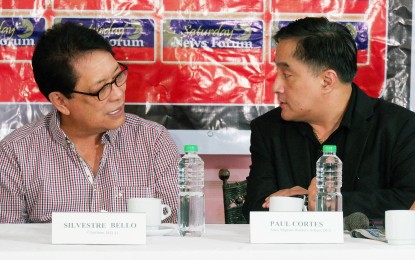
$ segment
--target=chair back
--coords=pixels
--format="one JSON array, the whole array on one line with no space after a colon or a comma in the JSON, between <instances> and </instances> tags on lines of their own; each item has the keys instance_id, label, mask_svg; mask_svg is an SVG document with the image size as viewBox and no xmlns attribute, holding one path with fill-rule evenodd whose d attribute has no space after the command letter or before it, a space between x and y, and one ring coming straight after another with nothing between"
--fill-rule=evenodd
<instances>
[{"instance_id":1,"label":"chair back","mask_svg":"<svg viewBox=\"0 0 415 260\"><path fill-rule=\"evenodd\" d=\"M220 169L219 173L219 177L223 183L222 187L223 191L224 212L225 218L225 224L246 224L248 223L243 215L242 211L242 207L245 201L246 196L247 180L239 182L228 183L228 178L229 180L230 173L228 169Z\"/></svg>"}]
</instances>

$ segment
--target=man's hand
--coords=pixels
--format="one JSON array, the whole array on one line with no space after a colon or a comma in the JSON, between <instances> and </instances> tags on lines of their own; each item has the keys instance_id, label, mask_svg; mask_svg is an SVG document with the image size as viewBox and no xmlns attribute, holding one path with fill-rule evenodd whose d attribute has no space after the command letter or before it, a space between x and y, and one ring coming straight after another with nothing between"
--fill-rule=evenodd
<instances>
[{"instance_id":1,"label":"man's hand","mask_svg":"<svg viewBox=\"0 0 415 260\"><path fill-rule=\"evenodd\" d=\"M294 187L287 189L283 189L271 194L271 195L266 198L265 201L262 206L264 208L269 208L270 198L273 196L286 196L301 195L308 194L308 193L307 189L305 189L299 186L294 186Z\"/></svg>"},{"instance_id":2,"label":"man's hand","mask_svg":"<svg viewBox=\"0 0 415 260\"><path fill-rule=\"evenodd\" d=\"M411 207L410 210L415 210L415 202L414 202Z\"/></svg>"},{"instance_id":3,"label":"man's hand","mask_svg":"<svg viewBox=\"0 0 415 260\"><path fill-rule=\"evenodd\" d=\"M311 182L308 188L308 210L311 211L315 211L315 200L317 192L316 181L316 177L314 177Z\"/></svg>"}]
</instances>

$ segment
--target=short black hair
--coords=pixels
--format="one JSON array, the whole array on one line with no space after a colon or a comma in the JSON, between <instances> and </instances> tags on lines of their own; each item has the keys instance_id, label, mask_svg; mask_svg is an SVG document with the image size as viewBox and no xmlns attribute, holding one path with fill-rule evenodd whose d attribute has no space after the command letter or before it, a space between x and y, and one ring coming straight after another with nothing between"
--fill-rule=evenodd
<instances>
[{"instance_id":1,"label":"short black hair","mask_svg":"<svg viewBox=\"0 0 415 260\"><path fill-rule=\"evenodd\" d=\"M76 85L78 79L73 67L72 62L84 54L91 51L100 50L107 52L114 56L110 43L96 31L85 27L81 25L70 22L58 23L54 25L49 29L43 33L36 45L32 59L32 65L35 80L41 93L48 99L50 93L56 91L60 92L68 98L71 98L71 94Z\"/></svg>"},{"instance_id":2,"label":"short black hair","mask_svg":"<svg viewBox=\"0 0 415 260\"><path fill-rule=\"evenodd\" d=\"M280 29L273 37L277 44L282 40L289 39L294 39L298 40L296 50L292 56L310 66L313 71L318 73L325 69L333 69L338 75L341 81L345 83L351 83L357 72L357 49L355 41L352 36L350 31L346 27L339 23L331 22L325 17L307 17L295 21Z\"/></svg>"}]
</instances>

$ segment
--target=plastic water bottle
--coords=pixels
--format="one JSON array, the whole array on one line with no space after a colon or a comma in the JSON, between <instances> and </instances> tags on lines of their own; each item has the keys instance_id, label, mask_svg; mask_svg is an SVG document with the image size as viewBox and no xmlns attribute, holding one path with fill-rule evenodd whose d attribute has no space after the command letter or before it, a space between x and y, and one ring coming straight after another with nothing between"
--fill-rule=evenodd
<instances>
[{"instance_id":1,"label":"plastic water bottle","mask_svg":"<svg viewBox=\"0 0 415 260\"><path fill-rule=\"evenodd\" d=\"M205 209L204 186L204 161L197 155L198 147L195 145L185 145L184 148L185 153L179 163L179 185L180 189L179 196L179 208L178 217L179 231L181 236L201 236L205 230Z\"/></svg>"},{"instance_id":2,"label":"plastic water bottle","mask_svg":"<svg viewBox=\"0 0 415 260\"><path fill-rule=\"evenodd\" d=\"M317 173L316 182L318 192L316 196L316 211L342 211L342 196L341 192L342 180L342 162L336 154L336 145L323 145L323 154L318 160L316 164L316 175Z\"/></svg>"}]
</instances>

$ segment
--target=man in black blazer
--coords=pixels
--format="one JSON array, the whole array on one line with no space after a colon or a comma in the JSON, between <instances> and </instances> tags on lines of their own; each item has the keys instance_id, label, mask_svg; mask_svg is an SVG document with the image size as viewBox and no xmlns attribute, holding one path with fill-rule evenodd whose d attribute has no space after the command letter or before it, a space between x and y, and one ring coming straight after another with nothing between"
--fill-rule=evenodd
<instances>
[{"instance_id":1,"label":"man in black blazer","mask_svg":"<svg viewBox=\"0 0 415 260\"><path fill-rule=\"evenodd\" d=\"M247 197L243 209L245 217L249 219L249 211L268 210L270 197L309 194L309 210L315 210L315 196L317 191L315 182L316 162L321 155L322 144L332 144L337 146L337 154L343 162L343 181L341 190L343 197L343 212L345 216L355 212L362 212L370 218L383 218L386 209L408 209L415 200L415 113L381 99L369 97L352 82L357 72L357 51L354 39L345 26L329 21L325 18L304 18L291 23L280 30L273 38L277 43L275 62L278 74L273 88L279 103L279 107L259 117L251 122L251 153L252 163L248 179Z\"/></svg>"}]
</instances>

